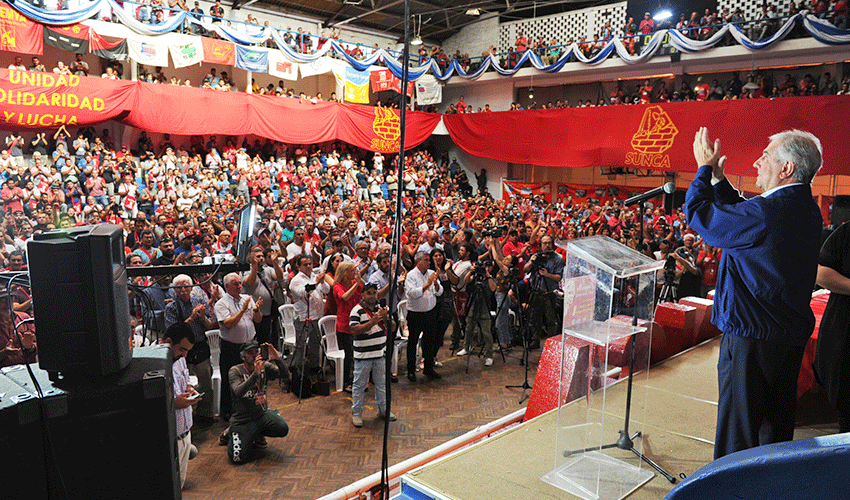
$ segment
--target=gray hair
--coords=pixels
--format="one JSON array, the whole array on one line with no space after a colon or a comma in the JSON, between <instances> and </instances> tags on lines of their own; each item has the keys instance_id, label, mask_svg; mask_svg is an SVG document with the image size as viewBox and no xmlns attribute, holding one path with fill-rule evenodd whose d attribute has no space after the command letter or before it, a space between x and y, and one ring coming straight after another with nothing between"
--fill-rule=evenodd
<instances>
[{"instance_id":1,"label":"gray hair","mask_svg":"<svg viewBox=\"0 0 850 500\"><path fill-rule=\"evenodd\" d=\"M822 166L822 146L820 140L815 136L808 132L793 129L772 135L769 140L778 142L774 156L778 163L792 162L794 166L793 181L805 184L811 184L812 180Z\"/></svg>"},{"instance_id":2,"label":"gray hair","mask_svg":"<svg viewBox=\"0 0 850 500\"><path fill-rule=\"evenodd\" d=\"M181 286L192 285L192 279L188 275L184 274L179 274L173 278L172 282L172 286Z\"/></svg>"},{"instance_id":3,"label":"gray hair","mask_svg":"<svg viewBox=\"0 0 850 500\"><path fill-rule=\"evenodd\" d=\"M422 251L417 251L414 256L414 262L418 262L422 260L423 257L429 257L429 253Z\"/></svg>"},{"instance_id":4,"label":"gray hair","mask_svg":"<svg viewBox=\"0 0 850 500\"><path fill-rule=\"evenodd\" d=\"M231 272L233 273L230 273L225 276L223 281L225 286L229 286L233 281L237 279L241 279L240 275L235 272Z\"/></svg>"},{"instance_id":5,"label":"gray hair","mask_svg":"<svg viewBox=\"0 0 850 500\"><path fill-rule=\"evenodd\" d=\"M364 240L359 240L355 245L355 249L366 248L370 247L370 243Z\"/></svg>"}]
</instances>

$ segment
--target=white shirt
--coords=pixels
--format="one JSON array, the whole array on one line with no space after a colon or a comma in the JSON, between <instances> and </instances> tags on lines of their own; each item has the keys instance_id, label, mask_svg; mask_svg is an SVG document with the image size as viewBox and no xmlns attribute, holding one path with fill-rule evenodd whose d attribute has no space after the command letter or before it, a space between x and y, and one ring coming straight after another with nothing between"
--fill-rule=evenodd
<instances>
[{"instance_id":1,"label":"white shirt","mask_svg":"<svg viewBox=\"0 0 850 500\"><path fill-rule=\"evenodd\" d=\"M312 257L312 244L305 240L303 244L299 245L294 242L290 243L286 248L287 256L286 254L287 261L298 255L304 254Z\"/></svg>"},{"instance_id":2,"label":"white shirt","mask_svg":"<svg viewBox=\"0 0 850 500\"><path fill-rule=\"evenodd\" d=\"M187 392L189 379L189 370L188 370L185 357L182 356L172 363L173 383L173 390L175 397ZM192 413L192 407L188 406L185 408L179 409L175 408L176 418L176 432L178 437L190 430L193 424Z\"/></svg>"},{"instance_id":3,"label":"white shirt","mask_svg":"<svg viewBox=\"0 0 850 500\"><path fill-rule=\"evenodd\" d=\"M472 262L468 260L457 262L452 265L452 273L460 279L456 288L461 291L465 290L466 283L462 287L459 282L464 279L465 275L469 272L472 267Z\"/></svg>"},{"instance_id":4,"label":"white shirt","mask_svg":"<svg viewBox=\"0 0 850 500\"><path fill-rule=\"evenodd\" d=\"M255 306L253 298L249 295L241 294L237 300L231 295L226 293L220 300L216 302L214 309L219 325L221 339L225 340L232 343L242 344L254 338L255 336L255 330L253 320L253 310ZM236 315L241 308L241 304L246 300L250 301L247 309L246 309L239 322L231 328L227 328L224 324L224 320Z\"/></svg>"},{"instance_id":5,"label":"white shirt","mask_svg":"<svg viewBox=\"0 0 850 500\"><path fill-rule=\"evenodd\" d=\"M307 318L307 297L305 285L309 283L315 283L316 274L308 276L304 273L300 272L291 280L289 288L292 295L293 303L295 311L295 318L302 321ZM330 291L330 287L327 282L323 281L310 293L310 304L309 319L317 321L324 315L324 303L323 299Z\"/></svg>"},{"instance_id":6,"label":"white shirt","mask_svg":"<svg viewBox=\"0 0 850 500\"><path fill-rule=\"evenodd\" d=\"M766 198L775 192L784 188L785 188L798 185L802 185L802 183L793 183L791 184L783 185L775 187L759 195Z\"/></svg>"},{"instance_id":7,"label":"white shirt","mask_svg":"<svg viewBox=\"0 0 850 500\"><path fill-rule=\"evenodd\" d=\"M424 275L419 271L418 267L414 267L414 269L408 272L405 284L406 296L408 303L408 310L415 312L428 312L436 307L436 297L443 294L443 289L438 280L426 290L422 289L434 271L429 269Z\"/></svg>"}]
</instances>

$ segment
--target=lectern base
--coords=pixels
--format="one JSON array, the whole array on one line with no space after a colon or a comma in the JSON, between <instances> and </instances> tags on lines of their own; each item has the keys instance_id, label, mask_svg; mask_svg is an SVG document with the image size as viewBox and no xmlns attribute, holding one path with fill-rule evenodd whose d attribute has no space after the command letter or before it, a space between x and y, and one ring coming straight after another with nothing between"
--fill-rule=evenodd
<instances>
[{"instance_id":1,"label":"lectern base","mask_svg":"<svg viewBox=\"0 0 850 500\"><path fill-rule=\"evenodd\" d=\"M543 475L541 479L545 482L574 495L587 500L620 500L654 477L653 471L636 467L630 464L596 451L578 454L561 466Z\"/></svg>"}]
</instances>

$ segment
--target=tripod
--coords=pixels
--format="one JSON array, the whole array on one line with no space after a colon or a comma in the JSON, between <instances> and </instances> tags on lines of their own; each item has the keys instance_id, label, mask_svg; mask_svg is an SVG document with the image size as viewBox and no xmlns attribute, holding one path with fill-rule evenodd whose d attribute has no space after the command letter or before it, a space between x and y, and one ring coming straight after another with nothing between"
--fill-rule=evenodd
<instances>
[{"instance_id":1,"label":"tripod","mask_svg":"<svg viewBox=\"0 0 850 500\"><path fill-rule=\"evenodd\" d=\"M629 429L635 358L635 351L636 333L632 333L630 340L630 348L629 370L627 392L626 407L623 430L619 430L619 438L616 442L603 445L600 447L595 447L563 452L564 457L568 457L574 454L601 450L603 449L618 448L623 450L630 451L661 474L672 484L676 483L676 478L664 470L664 469L634 447L634 440L642 435L640 430L631 435ZM637 316L633 315L632 326L637 327Z\"/></svg>"},{"instance_id":2,"label":"tripod","mask_svg":"<svg viewBox=\"0 0 850 500\"><path fill-rule=\"evenodd\" d=\"M526 316L526 308L520 306L518 315L520 336L523 343L523 354L519 364L524 365L524 382L520 385L506 385L505 388L521 388L522 392L518 404L522 404L527 391L534 388L528 381L529 365L528 361L529 349L529 331ZM517 281L516 280L511 285L511 289L518 298ZM509 297L506 293L502 306L502 308L509 299Z\"/></svg>"},{"instance_id":3,"label":"tripod","mask_svg":"<svg viewBox=\"0 0 850 500\"><path fill-rule=\"evenodd\" d=\"M466 320L463 325L465 344L471 346L467 349L466 372L469 373L469 366L473 348L477 345L479 341L483 341L484 335L491 334L491 345L493 341L491 329L485 330L482 325L481 312L483 307L491 321L491 327L493 323L492 318L490 314L489 305L484 304L486 297L483 287L489 285L490 276L486 274L474 274L472 282L467 286L471 286L469 296L471 304L467 313ZM474 322L468 332L466 326L470 320L470 314ZM504 353L500 346L500 352L504 363L505 361ZM480 336L472 337L473 333L477 330ZM485 347L482 347L480 355ZM472 271L476 273L480 271Z\"/></svg>"},{"instance_id":4,"label":"tripod","mask_svg":"<svg viewBox=\"0 0 850 500\"><path fill-rule=\"evenodd\" d=\"M676 302L677 294L675 280L675 273L665 269L664 276L664 282L661 289L658 301L661 302Z\"/></svg>"}]
</instances>

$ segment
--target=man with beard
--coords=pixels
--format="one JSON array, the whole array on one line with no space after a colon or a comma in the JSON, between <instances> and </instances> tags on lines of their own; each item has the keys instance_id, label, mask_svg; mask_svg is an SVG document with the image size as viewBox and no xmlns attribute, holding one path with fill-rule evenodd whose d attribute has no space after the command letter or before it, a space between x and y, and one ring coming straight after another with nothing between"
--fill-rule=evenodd
<instances>
[{"instance_id":1,"label":"man with beard","mask_svg":"<svg viewBox=\"0 0 850 500\"><path fill-rule=\"evenodd\" d=\"M161 240L159 249L160 251L160 256L155 259L150 264L154 266L167 265L174 265L175 257L175 243L173 239L165 238Z\"/></svg>"}]
</instances>

